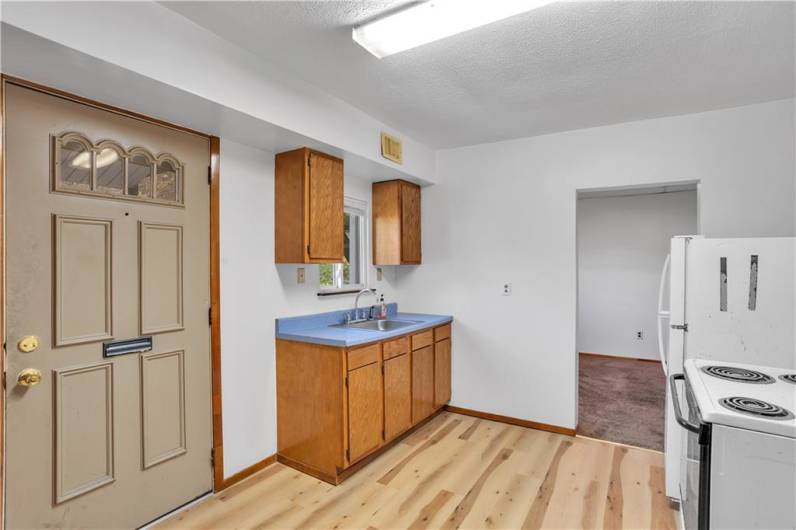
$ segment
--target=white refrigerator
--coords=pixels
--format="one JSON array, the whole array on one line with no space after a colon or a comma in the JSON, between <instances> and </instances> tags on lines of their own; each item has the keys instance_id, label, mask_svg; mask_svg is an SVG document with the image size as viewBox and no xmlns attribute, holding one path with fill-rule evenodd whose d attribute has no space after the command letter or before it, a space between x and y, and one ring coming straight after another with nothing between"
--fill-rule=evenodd
<instances>
[{"instance_id":1,"label":"white refrigerator","mask_svg":"<svg viewBox=\"0 0 796 530\"><path fill-rule=\"evenodd\" d=\"M691 358L708 359L784 368L796 369L796 237L765 238L711 239L700 236L676 236L671 241L671 247L661 275L658 309L658 338L662 366L665 374L682 373L684 360ZM666 495L679 501L680 465L684 432L676 423L670 390L667 384L665 420L665 463Z\"/></svg>"}]
</instances>

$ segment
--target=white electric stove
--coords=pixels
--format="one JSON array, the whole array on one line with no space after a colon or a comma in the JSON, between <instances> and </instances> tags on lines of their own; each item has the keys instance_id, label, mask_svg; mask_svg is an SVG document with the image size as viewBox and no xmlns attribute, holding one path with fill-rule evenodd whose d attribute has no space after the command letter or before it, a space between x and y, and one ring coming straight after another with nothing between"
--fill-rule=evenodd
<instances>
[{"instance_id":1,"label":"white electric stove","mask_svg":"<svg viewBox=\"0 0 796 530\"><path fill-rule=\"evenodd\" d=\"M796 371L703 359L689 359L684 364L685 374L672 374L671 382L677 422L688 431L683 448L680 488L685 529L732 528L757 529L796 528L796 383ZM685 400L679 399L675 381L685 379Z\"/></svg>"}]
</instances>

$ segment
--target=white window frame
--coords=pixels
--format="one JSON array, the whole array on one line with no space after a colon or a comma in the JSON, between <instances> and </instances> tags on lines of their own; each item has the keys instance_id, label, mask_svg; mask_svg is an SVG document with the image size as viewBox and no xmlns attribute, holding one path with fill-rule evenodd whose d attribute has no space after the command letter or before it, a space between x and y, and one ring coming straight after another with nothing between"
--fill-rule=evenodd
<instances>
[{"instance_id":1,"label":"white window frame","mask_svg":"<svg viewBox=\"0 0 796 530\"><path fill-rule=\"evenodd\" d=\"M358 291L364 288L368 285L369 255L369 222L368 224L369 214L368 203L362 200L346 196L344 199L344 212L354 215L361 216L358 247L358 254L360 257L360 283L354 284L343 284L343 263L332 264L333 269L334 287L325 287L319 286L319 293L325 294L342 293L347 293L351 291Z\"/></svg>"}]
</instances>

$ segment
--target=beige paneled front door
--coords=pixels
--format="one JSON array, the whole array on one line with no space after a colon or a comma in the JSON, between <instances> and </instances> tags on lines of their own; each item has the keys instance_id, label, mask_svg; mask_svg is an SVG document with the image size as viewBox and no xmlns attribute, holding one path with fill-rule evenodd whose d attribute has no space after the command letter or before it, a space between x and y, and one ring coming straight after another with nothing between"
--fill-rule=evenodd
<instances>
[{"instance_id":1,"label":"beige paneled front door","mask_svg":"<svg viewBox=\"0 0 796 530\"><path fill-rule=\"evenodd\" d=\"M211 378L209 309L209 140L9 83L5 86L7 214L7 458L6 503L8 528L130 528L139 526L211 490ZM140 338L138 345L120 342Z\"/></svg>"}]
</instances>

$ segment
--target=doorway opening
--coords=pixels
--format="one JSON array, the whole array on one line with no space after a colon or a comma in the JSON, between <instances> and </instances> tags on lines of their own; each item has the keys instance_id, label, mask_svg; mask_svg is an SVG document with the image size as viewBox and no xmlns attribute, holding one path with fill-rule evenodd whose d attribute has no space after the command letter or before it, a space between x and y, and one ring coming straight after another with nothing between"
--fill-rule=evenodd
<instances>
[{"instance_id":1,"label":"doorway opening","mask_svg":"<svg viewBox=\"0 0 796 530\"><path fill-rule=\"evenodd\" d=\"M578 191L577 200L577 263L578 305L577 331L578 379L578 435L660 451L663 451L666 377L661 362L666 350L669 322L657 317L661 304L668 307L668 302L659 298L668 295L668 288L662 284L662 273L673 236L698 233L698 187L695 182L668 185Z\"/></svg>"}]
</instances>

